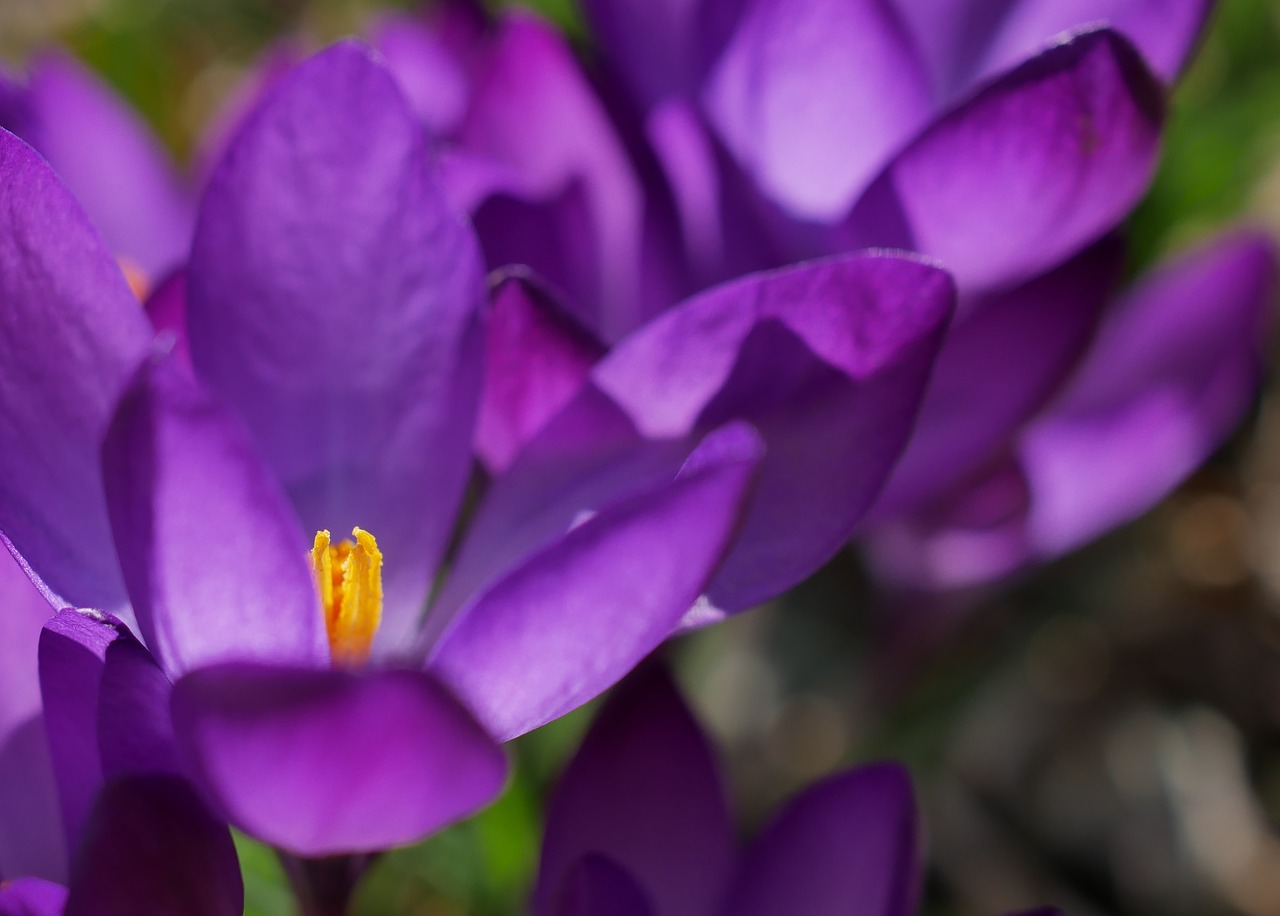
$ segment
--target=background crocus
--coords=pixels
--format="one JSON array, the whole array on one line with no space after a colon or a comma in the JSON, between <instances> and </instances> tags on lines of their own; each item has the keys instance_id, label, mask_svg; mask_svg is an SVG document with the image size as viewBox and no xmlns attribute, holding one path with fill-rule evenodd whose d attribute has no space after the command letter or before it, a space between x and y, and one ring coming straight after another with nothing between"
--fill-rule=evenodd
<instances>
[{"instance_id":1,"label":"background crocus","mask_svg":"<svg viewBox=\"0 0 1280 916\"><path fill-rule=\"evenodd\" d=\"M746 849L739 845L715 751L664 669L655 663L637 672L611 695L552 793L533 908L540 916L590 916L617 913L659 916L709 916L716 914L823 916L851 912L868 916L907 916L916 912L923 882L918 816L908 773L895 763L881 763L846 770L823 779L789 801Z\"/></svg>"}]
</instances>

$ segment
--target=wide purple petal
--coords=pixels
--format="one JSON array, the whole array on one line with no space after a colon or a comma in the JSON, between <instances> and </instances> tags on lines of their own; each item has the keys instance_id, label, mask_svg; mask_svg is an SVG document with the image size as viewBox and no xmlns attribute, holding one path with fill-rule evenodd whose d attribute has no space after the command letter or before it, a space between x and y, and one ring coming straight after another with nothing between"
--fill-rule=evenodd
<instances>
[{"instance_id":1,"label":"wide purple petal","mask_svg":"<svg viewBox=\"0 0 1280 916\"><path fill-rule=\"evenodd\" d=\"M70 602L118 610L125 603L123 586L111 545L98 462L98 447L118 395L147 348L151 332L115 261L70 194L41 156L15 137L0 130L0 329L0 529L49 590L66 600L49 597L58 607Z\"/></svg>"},{"instance_id":2,"label":"wide purple petal","mask_svg":"<svg viewBox=\"0 0 1280 916\"><path fill-rule=\"evenodd\" d=\"M63 880L67 873L60 814L45 731L39 681L37 647L42 627L53 612L15 561L0 546L0 825L0 877L27 875Z\"/></svg>"},{"instance_id":3,"label":"wide purple petal","mask_svg":"<svg viewBox=\"0 0 1280 916\"><path fill-rule=\"evenodd\" d=\"M387 558L386 614L379 640L394 645L415 624L436 564L450 534L467 475L480 381L479 307L484 294L478 252L470 229L446 204L430 165L423 133L390 75L359 45L348 41L314 56L282 79L245 123L208 183L188 271L188 322L191 354L197 373L239 412L294 503L305 529L347 532L357 525L375 534Z\"/></svg>"},{"instance_id":4,"label":"wide purple petal","mask_svg":"<svg viewBox=\"0 0 1280 916\"><path fill-rule=\"evenodd\" d=\"M173 698L174 723L182 747L233 824L255 837L298 855L317 856L376 851L417 840L488 803L504 785L506 758L463 707L429 674L404 670L372 671L312 670L231 664L195 671L176 683Z\"/></svg>"},{"instance_id":5,"label":"wide purple petal","mask_svg":"<svg viewBox=\"0 0 1280 916\"><path fill-rule=\"evenodd\" d=\"M953 288L944 272L912 258L871 253L847 256L747 278L715 289L666 313L614 350L593 372L593 378L651 437L678 437L741 417L757 426L768 444L760 483L741 535L710 591L715 606L735 612L772 597L811 573L841 547L876 495L904 446L952 306Z\"/></svg>"},{"instance_id":6,"label":"wide purple petal","mask_svg":"<svg viewBox=\"0 0 1280 916\"><path fill-rule=\"evenodd\" d=\"M984 298L954 323L942 348L908 446L876 504L871 517L881 519L922 507L966 478L992 456L1061 385L1088 346L1119 275L1124 246L1110 237L1053 271L1007 291Z\"/></svg>"},{"instance_id":7,"label":"wide purple petal","mask_svg":"<svg viewBox=\"0 0 1280 916\"><path fill-rule=\"evenodd\" d=\"M601 855L592 853L580 859L568 869L560 883L553 903L541 912L548 916L652 916L654 910L648 898L630 875L611 860Z\"/></svg>"},{"instance_id":8,"label":"wide purple petal","mask_svg":"<svg viewBox=\"0 0 1280 916\"><path fill-rule=\"evenodd\" d=\"M174 916L240 916L244 907L244 894L235 847L225 825L214 819L188 783L173 776L126 776L108 782L97 801L76 860L65 916Z\"/></svg>"},{"instance_id":9,"label":"wide purple petal","mask_svg":"<svg viewBox=\"0 0 1280 916\"><path fill-rule=\"evenodd\" d=\"M164 668L174 676L200 664L235 658L326 665L330 662L327 638L307 552L309 545L279 485L259 457L243 428L212 396L183 374L170 357L154 360L145 365L122 400L102 448L106 493L117 549L143 637Z\"/></svg>"},{"instance_id":10,"label":"wide purple petal","mask_svg":"<svg viewBox=\"0 0 1280 916\"><path fill-rule=\"evenodd\" d=\"M478 454L490 471L497 474L508 468L518 452L584 385L591 368L604 352L604 347L571 318L552 296L520 275L508 275L495 288L487 329L484 389L476 435Z\"/></svg>"},{"instance_id":11,"label":"wide purple petal","mask_svg":"<svg viewBox=\"0 0 1280 916\"><path fill-rule=\"evenodd\" d=\"M843 245L894 244L939 258L964 290L994 288L1026 280L1074 254L1115 226L1130 210L1147 187L1155 165L1163 113L1162 92L1128 41L1106 29L1085 33L1047 51L1004 76L929 127L879 177L850 216Z\"/></svg>"},{"instance_id":12,"label":"wide purple petal","mask_svg":"<svg viewBox=\"0 0 1280 916\"><path fill-rule=\"evenodd\" d=\"M760 443L752 430L734 425L710 435L691 456L678 477L666 485L602 508L556 541L519 564L458 613L432 651L431 668L453 686L494 736L506 741L586 703L624 675L671 633L683 614L703 590L732 539L760 457Z\"/></svg>"},{"instance_id":13,"label":"wide purple petal","mask_svg":"<svg viewBox=\"0 0 1280 916\"><path fill-rule=\"evenodd\" d=\"M68 892L64 886L41 878L21 878L0 884L0 916L63 916L64 908Z\"/></svg>"},{"instance_id":14,"label":"wide purple petal","mask_svg":"<svg viewBox=\"0 0 1280 916\"><path fill-rule=\"evenodd\" d=\"M667 673L654 663L635 673L610 696L554 791L549 804L535 902L538 913L552 914L555 897L579 861L590 854L601 854L633 878L663 916L708 916L723 896L736 863L736 839L715 752Z\"/></svg>"},{"instance_id":15,"label":"wide purple petal","mask_svg":"<svg viewBox=\"0 0 1280 916\"><path fill-rule=\"evenodd\" d=\"M101 230L111 251L133 263L153 279L186 259L194 217L194 194L177 173L172 161L139 116L109 89L73 59L60 53L47 53L38 59L30 75L30 96L38 124L37 145Z\"/></svg>"},{"instance_id":16,"label":"wide purple petal","mask_svg":"<svg viewBox=\"0 0 1280 916\"><path fill-rule=\"evenodd\" d=\"M1232 429L1254 397L1261 375L1261 352L1268 309L1276 288L1276 255L1271 241L1254 234L1239 234L1210 244L1163 267L1130 292L1114 311L1070 385L1051 409L1028 429L1021 442L1022 463L1033 495L1029 531L1039 553L1046 556L1065 551L1146 510L1203 461Z\"/></svg>"},{"instance_id":17,"label":"wide purple petal","mask_svg":"<svg viewBox=\"0 0 1280 916\"><path fill-rule=\"evenodd\" d=\"M887 0L752 0L708 82L703 104L723 139L766 194L795 215L822 221L838 221L891 156L925 123L932 110L928 79L909 38Z\"/></svg>"},{"instance_id":18,"label":"wide purple petal","mask_svg":"<svg viewBox=\"0 0 1280 916\"><path fill-rule=\"evenodd\" d=\"M727 916L775 916L781 912L801 916L845 916L850 913L869 916L914 916L922 887L919 832L909 776L898 764L877 764L845 772L822 781L791 801L756 841L742 862L733 891L722 911Z\"/></svg>"},{"instance_id":19,"label":"wide purple petal","mask_svg":"<svg viewBox=\"0 0 1280 916\"><path fill-rule=\"evenodd\" d=\"M371 37L417 117L433 136L446 136L457 128L467 110L471 86L463 63L421 16L393 15L384 18L375 25Z\"/></svg>"},{"instance_id":20,"label":"wide purple petal","mask_svg":"<svg viewBox=\"0 0 1280 916\"><path fill-rule=\"evenodd\" d=\"M487 172L488 178L465 194L491 268L510 263L528 263L566 295L566 302L593 332L612 341L639 324L641 312L639 262L642 251L643 209L639 185L615 130L563 37L551 27L526 14L510 13L502 20L474 90L471 107L458 133L460 156L479 161L468 168Z\"/></svg>"}]
</instances>

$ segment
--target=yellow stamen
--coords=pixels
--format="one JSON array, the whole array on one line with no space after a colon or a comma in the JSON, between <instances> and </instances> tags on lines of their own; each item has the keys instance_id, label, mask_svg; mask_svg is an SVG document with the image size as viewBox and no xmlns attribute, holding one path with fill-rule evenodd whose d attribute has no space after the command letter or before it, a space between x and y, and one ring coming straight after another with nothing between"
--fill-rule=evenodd
<instances>
[{"instance_id":1,"label":"yellow stamen","mask_svg":"<svg viewBox=\"0 0 1280 916\"><path fill-rule=\"evenodd\" d=\"M356 666L367 661L374 636L380 623L383 599L381 574L382 556L373 535L357 527L352 530L354 541L346 539L332 546L328 529L317 532L311 553L321 604L323 608L333 663L337 665Z\"/></svg>"},{"instance_id":2,"label":"yellow stamen","mask_svg":"<svg viewBox=\"0 0 1280 916\"><path fill-rule=\"evenodd\" d=\"M120 257L117 261L131 290L139 301L144 301L151 290L150 280L146 272L138 265L128 258Z\"/></svg>"}]
</instances>

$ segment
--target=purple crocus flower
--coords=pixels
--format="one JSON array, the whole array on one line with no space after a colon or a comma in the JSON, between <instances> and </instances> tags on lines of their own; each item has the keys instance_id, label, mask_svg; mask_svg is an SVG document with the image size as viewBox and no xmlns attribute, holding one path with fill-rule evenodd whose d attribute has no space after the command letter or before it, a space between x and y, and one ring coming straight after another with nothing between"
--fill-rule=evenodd
<instances>
[{"instance_id":1,"label":"purple crocus flower","mask_svg":"<svg viewBox=\"0 0 1280 916\"><path fill-rule=\"evenodd\" d=\"M151 332L101 240L51 170L19 139L0 134L0 174L10 206L0 213L0 373L0 528L54 607L96 607L123 622L66 610L46 626L40 661L53 766L62 782L79 785L76 821L112 767L147 758L199 785L219 815L249 833L302 857L374 850L413 840L486 802L502 785L505 761L494 743L525 732L596 696L667 637L707 589L773 595L829 556L877 491L904 441L953 302L949 278L919 258L857 255L741 280L679 305L595 367L573 400L485 493L424 624L423 609L463 497L482 373L484 290L472 233L444 202L419 125L391 77L361 46L344 43L313 57L279 81L243 123L207 182L184 282L167 290L191 361L151 353ZM785 454L789 431L824 423L830 406L840 420L812 473L834 475L846 492L842 511L796 531L782 525L791 506L814 504L822 494L761 453L761 435ZM353 531L352 543L331 543L329 531Z\"/></svg>"},{"instance_id":2,"label":"purple crocus flower","mask_svg":"<svg viewBox=\"0 0 1280 916\"><path fill-rule=\"evenodd\" d=\"M729 916L823 916L853 913L868 916L909 916L916 912L923 882L917 812L907 771L892 762L863 766L831 775L791 799L746 849L739 846L715 752L666 672L654 664L638 671L611 695L552 794L533 909L540 916Z\"/></svg>"}]
</instances>

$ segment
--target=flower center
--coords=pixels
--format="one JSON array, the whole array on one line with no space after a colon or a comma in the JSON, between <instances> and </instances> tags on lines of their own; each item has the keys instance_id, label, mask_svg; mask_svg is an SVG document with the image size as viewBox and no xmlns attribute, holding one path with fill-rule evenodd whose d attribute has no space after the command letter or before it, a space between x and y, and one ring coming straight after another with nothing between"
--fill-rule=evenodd
<instances>
[{"instance_id":1,"label":"flower center","mask_svg":"<svg viewBox=\"0 0 1280 916\"><path fill-rule=\"evenodd\" d=\"M381 620L383 598L381 573L382 556L374 536L356 526L352 532L355 541L345 539L335 545L331 544L329 530L317 531L311 554L334 665L359 666L368 659L372 642Z\"/></svg>"}]
</instances>

